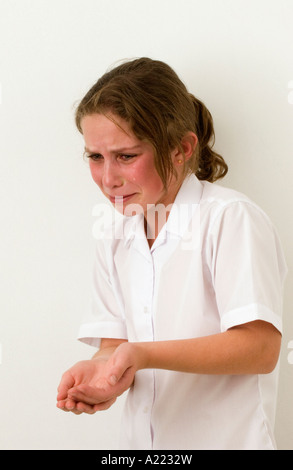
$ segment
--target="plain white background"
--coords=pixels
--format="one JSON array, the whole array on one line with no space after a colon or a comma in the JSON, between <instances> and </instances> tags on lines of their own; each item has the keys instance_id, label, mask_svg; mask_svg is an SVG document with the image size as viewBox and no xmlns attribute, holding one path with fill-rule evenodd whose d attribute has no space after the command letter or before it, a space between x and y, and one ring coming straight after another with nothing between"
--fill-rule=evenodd
<instances>
[{"instance_id":1,"label":"plain white background","mask_svg":"<svg viewBox=\"0 0 293 470\"><path fill-rule=\"evenodd\" d=\"M95 350L75 340L82 313L88 306L94 239L92 233L94 221L92 210L102 199L90 177L88 168L82 157L83 143L73 121L74 105L109 66L122 59L145 56L166 61L176 70L192 92L206 103L214 117L216 133L216 149L223 154L230 167L229 176L221 183L244 192L262 206L278 228L290 270L293 261L292 241L293 109L293 0L0 0L0 73L1 93L0 116L1 121L0 164L1 243L0 278L0 340L2 360L0 367L0 449L116 449L123 396L111 410L92 416L75 416L55 408L56 390L62 373L75 362L91 356ZM293 367L288 343L293 339L293 319L291 314L293 301L292 275L290 271L286 283L284 313L284 331L276 428L279 449L293 449Z\"/></svg>"}]
</instances>

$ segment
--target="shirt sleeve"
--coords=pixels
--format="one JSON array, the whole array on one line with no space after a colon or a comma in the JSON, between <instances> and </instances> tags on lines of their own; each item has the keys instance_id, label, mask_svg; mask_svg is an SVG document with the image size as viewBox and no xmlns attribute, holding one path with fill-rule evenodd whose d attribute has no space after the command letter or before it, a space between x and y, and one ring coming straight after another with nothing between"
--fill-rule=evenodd
<instances>
[{"instance_id":1,"label":"shirt sleeve","mask_svg":"<svg viewBox=\"0 0 293 470\"><path fill-rule=\"evenodd\" d=\"M217 217L211 229L211 271L218 309L221 319L221 330L225 331L234 326L257 320L264 320L274 325L282 333L282 320L283 286L287 270L280 242L272 223L263 211L252 203L237 201L226 206Z\"/></svg>"},{"instance_id":2,"label":"shirt sleeve","mask_svg":"<svg viewBox=\"0 0 293 470\"><path fill-rule=\"evenodd\" d=\"M103 240L99 240L96 246L95 257L93 269L92 292L91 302L89 311L80 326L78 334L78 339L83 342L92 346L99 347L102 338L127 339L127 333L126 329L123 305L114 273L113 256L109 248L105 246Z\"/></svg>"}]
</instances>

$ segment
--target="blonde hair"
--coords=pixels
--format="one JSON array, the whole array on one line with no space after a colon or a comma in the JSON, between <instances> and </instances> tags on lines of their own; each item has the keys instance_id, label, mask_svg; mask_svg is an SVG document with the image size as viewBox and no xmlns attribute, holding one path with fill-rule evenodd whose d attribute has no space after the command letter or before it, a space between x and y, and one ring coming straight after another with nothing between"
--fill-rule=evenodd
<instances>
[{"instance_id":1,"label":"blonde hair","mask_svg":"<svg viewBox=\"0 0 293 470\"><path fill-rule=\"evenodd\" d=\"M152 144L155 156L155 166L166 188L169 178L174 172L172 161L170 155L172 150L178 147L183 151L181 144L182 138L190 131L194 132L198 139L198 144L192 156L186 164L186 173L192 172L201 180L213 182L227 174L228 167L221 155L212 150L214 143L215 136L212 116L204 104L189 92L172 68L163 62L146 58L139 58L121 64L104 74L92 87L78 105L75 116L76 126L82 134L81 121L84 116L97 113L104 114L109 111L127 121L136 137Z\"/></svg>"}]
</instances>

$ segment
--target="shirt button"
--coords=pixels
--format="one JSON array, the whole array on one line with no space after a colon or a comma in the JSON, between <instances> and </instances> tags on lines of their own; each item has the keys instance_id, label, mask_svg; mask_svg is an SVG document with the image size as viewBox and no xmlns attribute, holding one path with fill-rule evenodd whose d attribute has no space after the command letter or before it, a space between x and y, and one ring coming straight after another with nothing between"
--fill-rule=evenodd
<instances>
[{"instance_id":1,"label":"shirt button","mask_svg":"<svg viewBox=\"0 0 293 470\"><path fill-rule=\"evenodd\" d=\"M146 307L145 305L143 310L145 314L149 313L149 310L147 306Z\"/></svg>"},{"instance_id":2,"label":"shirt button","mask_svg":"<svg viewBox=\"0 0 293 470\"><path fill-rule=\"evenodd\" d=\"M143 413L146 413L144 414L148 413L149 409L149 407L145 406L143 409Z\"/></svg>"}]
</instances>

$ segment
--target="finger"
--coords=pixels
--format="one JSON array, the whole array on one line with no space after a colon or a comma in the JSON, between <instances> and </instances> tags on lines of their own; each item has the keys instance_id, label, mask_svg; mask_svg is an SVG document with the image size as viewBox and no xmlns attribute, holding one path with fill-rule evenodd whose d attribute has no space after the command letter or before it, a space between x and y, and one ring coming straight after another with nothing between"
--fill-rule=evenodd
<instances>
[{"instance_id":1,"label":"finger","mask_svg":"<svg viewBox=\"0 0 293 470\"><path fill-rule=\"evenodd\" d=\"M87 408L86 406L78 406L81 405L77 403L72 400L62 400L58 402L57 403L57 407L62 410L66 412L71 412L77 415L78 415L84 412L90 412L92 408L92 407Z\"/></svg>"},{"instance_id":2,"label":"finger","mask_svg":"<svg viewBox=\"0 0 293 470\"><path fill-rule=\"evenodd\" d=\"M67 399L65 400L61 400L57 402L57 407L62 409L66 411L71 411L75 408L76 404L76 402L71 399Z\"/></svg>"},{"instance_id":3,"label":"finger","mask_svg":"<svg viewBox=\"0 0 293 470\"><path fill-rule=\"evenodd\" d=\"M66 412L73 411L75 408L76 404L74 401L66 399L67 400L62 400L58 401L56 405L57 407L58 408L64 411L68 411Z\"/></svg>"},{"instance_id":4,"label":"finger","mask_svg":"<svg viewBox=\"0 0 293 470\"><path fill-rule=\"evenodd\" d=\"M97 412L97 411L101 411L106 410L115 403L116 399L117 398L113 398L113 399L97 405L92 406L82 402L78 402L76 403L74 408L67 409L65 406L64 411L71 412L77 415L84 413L89 414L93 414Z\"/></svg>"},{"instance_id":5,"label":"finger","mask_svg":"<svg viewBox=\"0 0 293 470\"><path fill-rule=\"evenodd\" d=\"M60 410L69 411L67 410L66 410L65 406L65 402L67 401L63 400L58 400L56 404L57 408L62 409Z\"/></svg>"},{"instance_id":6,"label":"finger","mask_svg":"<svg viewBox=\"0 0 293 470\"><path fill-rule=\"evenodd\" d=\"M63 375L60 383L57 390L58 392L57 397L57 401L66 399L67 395L69 389L73 387L75 383L75 381L73 377L69 371L68 371L63 374Z\"/></svg>"},{"instance_id":7,"label":"finger","mask_svg":"<svg viewBox=\"0 0 293 470\"><path fill-rule=\"evenodd\" d=\"M87 404L82 402L78 402L77 404L76 402L76 409L75 407L76 413L82 414L80 413L93 414L96 412L96 411L93 406Z\"/></svg>"},{"instance_id":8,"label":"finger","mask_svg":"<svg viewBox=\"0 0 293 470\"><path fill-rule=\"evenodd\" d=\"M93 406L94 411L103 411L109 409L116 401L116 397L112 399L100 404L96 405Z\"/></svg>"},{"instance_id":9,"label":"finger","mask_svg":"<svg viewBox=\"0 0 293 470\"><path fill-rule=\"evenodd\" d=\"M74 410L76 407L76 401L73 401L75 400L69 398L69 399L66 400L65 404L65 408L70 411Z\"/></svg>"},{"instance_id":10,"label":"finger","mask_svg":"<svg viewBox=\"0 0 293 470\"><path fill-rule=\"evenodd\" d=\"M85 403L89 405L95 405L106 401L113 398L113 393L109 387L108 391L102 388L89 386L85 384L83 384L76 387L72 388L68 393L69 398L73 400Z\"/></svg>"}]
</instances>

